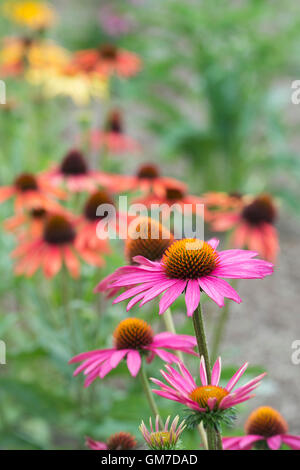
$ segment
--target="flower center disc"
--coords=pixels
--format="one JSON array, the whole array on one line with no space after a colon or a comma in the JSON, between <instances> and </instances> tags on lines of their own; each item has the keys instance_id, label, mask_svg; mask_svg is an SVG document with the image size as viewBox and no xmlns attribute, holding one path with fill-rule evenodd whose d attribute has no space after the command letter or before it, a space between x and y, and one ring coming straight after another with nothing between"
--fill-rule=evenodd
<instances>
[{"instance_id":1,"label":"flower center disc","mask_svg":"<svg viewBox=\"0 0 300 470\"><path fill-rule=\"evenodd\" d=\"M196 239L184 239L175 242L169 247L163 256L162 261L163 266L168 277L179 279L196 279L203 276L209 275L214 270L218 263L218 254L207 242Z\"/></svg>"},{"instance_id":2,"label":"flower center disc","mask_svg":"<svg viewBox=\"0 0 300 470\"><path fill-rule=\"evenodd\" d=\"M32 209L30 212L31 217L35 219L43 219L46 215L46 210L42 208L34 208L36 209Z\"/></svg>"},{"instance_id":3,"label":"flower center disc","mask_svg":"<svg viewBox=\"0 0 300 470\"><path fill-rule=\"evenodd\" d=\"M92 221L99 220L105 217L105 215L101 216L96 215L98 207L104 204L114 205L112 200L106 191L102 190L99 190L91 195L88 199L85 205L84 210L84 214L87 219Z\"/></svg>"},{"instance_id":4,"label":"flower center disc","mask_svg":"<svg viewBox=\"0 0 300 470\"><path fill-rule=\"evenodd\" d=\"M136 318L128 318L119 323L119 324L115 330L113 335L115 343L115 347L118 349L140 349L152 343L153 339L153 332L151 327L144 321L140 319Z\"/></svg>"},{"instance_id":5,"label":"flower center disc","mask_svg":"<svg viewBox=\"0 0 300 470\"><path fill-rule=\"evenodd\" d=\"M134 263L133 258L138 255L140 255L152 261L160 260L166 250L173 242L174 238L171 232L164 227L157 221L148 217L141 217L134 221L129 230L128 238L125 245L125 254L130 263Z\"/></svg>"},{"instance_id":6,"label":"flower center disc","mask_svg":"<svg viewBox=\"0 0 300 470\"><path fill-rule=\"evenodd\" d=\"M64 158L62 162L60 167L61 171L64 175L77 175L86 174L88 171L88 167L86 162L83 156L79 151L75 150L71 150Z\"/></svg>"},{"instance_id":7,"label":"flower center disc","mask_svg":"<svg viewBox=\"0 0 300 470\"><path fill-rule=\"evenodd\" d=\"M140 167L137 173L137 177L141 179L148 179L150 180L158 178L160 175L159 171L157 167L157 166L150 164L145 164Z\"/></svg>"},{"instance_id":8,"label":"flower center disc","mask_svg":"<svg viewBox=\"0 0 300 470\"><path fill-rule=\"evenodd\" d=\"M258 225L264 222L272 224L276 216L276 211L271 198L269 195L262 195L257 198L250 204L243 209L242 216L247 222L253 225Z\"/></svg>"},{"instance_id":9,"label":"flower center disc","mask_svg":"<svg viewBox=\"0 0 300 470\"><path fill-rule=\"evenodd\" d=\"M60 215L54 215L49 217L49 218L45 223L43 236L45 241L50 244L57 245L61 245L67 243L71 243L75 238L75 232L70 222Z\"/></svg>"},{"instance_id":10,"label":"flower center disc","mask_svg":"<svg viewBox=\"0 0 300 470\"><path fill-rule=\"evenodd\" d=\"M117 58L118 52L117 48L115 45L109 44L105 44L99 48L99 51L102 58L108 60L114 60Z\"/></svg>"},{"instance_id":11,"label":"flower center disc","mask_svg":"<svg viewBox=\"0 0 300 470\"><path fill-rule=\"evenodd\" d=\"M154 432L150 434L150 438L151 442L154 446L158 444L159 445L168 443L172 442L171 435L172 434L168 431L157 431L159 432Z\"/></svg>"},{"instance_id":12,"label":"flower center disc","mask_svg":"<svg viewBox=\"0 0 300 470\"><path fill-rule=\"evenodd\" d=\"M120 113L117 111L113 111L108 118L106 127L108 132L111 132L121 134L123 129L121 117Z\"/></svg>"},{"instance_id":13,"label":"flower center disc","mask_svg":"<svg viewBox=\"0 0 300 470\"><path fill-rule=\"evenodd\" d=\"M129 450L135 448L137 443L134 437L129 433L123 432L119 432L109 437L106 443L108 448L108 450Z\"/></svg>"},{"instance_id":14,"label":"flower center disc","mask_svg":"<svg viewBox=\"0 0 300 470\"><path fill-rule=\"evenodd\" d=\"M174 187L170 187L166 189L166 199L172 201L178 201L183 199L184 195L183 191L182 191L179 189Z\"/></svg>"},{"instance_id":15,"label":"flower center disc","mask_svg":"<svg viewBox=\"0 0 300 470\"><path fill-rule=\"evenodd\" d=\"M288 425L284 419L278 411L270 407L261 407L253 411L250 415L245 425L245 430L247 434L255 434L263 436L267 438L279 434L283 434L287 433L288 429Z\"/></svg>"},{"instance_id":16,"label":"flower center disc","mask_svg":"<svg viewBox=\"0 0 300 470\"><path fill-rule=\"evenodd\" d=\"M24 173L15 179L15 187L19 190L23 192L29 191L33 191L38 189L38 186L36 178L32 174L28 173Z\"/></svg>"},{"instance_id":17,"label":"flower center disc","mask_svg":"<svg viewBox=\"0 0 300 470\"><path fill-rule=\"evenodd\" d=\"M202 386L198 387L191 392L189 396L193 401L197 402L200 406L201 407L206 408L208 405L208 400L211 398L216 398L217 402L216 401L216 405L219 405L222 399L228 395L228 391L225 389L221 387L210 385L206 386Z\"/></svg>"}]
</instances>

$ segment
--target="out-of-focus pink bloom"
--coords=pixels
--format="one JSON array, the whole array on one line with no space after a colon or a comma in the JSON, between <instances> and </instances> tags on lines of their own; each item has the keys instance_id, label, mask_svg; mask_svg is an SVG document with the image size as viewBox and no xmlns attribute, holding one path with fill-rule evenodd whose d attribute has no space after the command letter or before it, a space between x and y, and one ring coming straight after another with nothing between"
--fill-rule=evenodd
<instances>
[{"instance_id":1,"label":"out-of-focus pink bloom","mask_svg":"<svg viewBox=\"0 0 300 470\"><path fill-rule=\"evenodd\" d=\"M102 28L104 32L111 36L117 37L129 33L131 29L132 25L131 21L124 15L121 14L114 11L114 9L109 6L105 6L100 9L99 20Z\"/></svg>"},{"instance_id":2,"label":"out-of-focus pink bloom","mask_svg":"<svg viewBox=\"0 0 300 470\"><path fill-rule=\"evenodd\" d=\"M288 434L288 424L279 412L271 407L267 406L263 406L254 410L250 415L245 425L245 430L246 434L244 436L228 437L223 438L223 446L224 450L251 450L252 448L278 450L283 443L295 450L300 450L300 436Z\"/></svg>"},{"instance_id":3,"label":"out-of-focus pink bloom","mask_svg":"<svg viewBox=\"0 0 300 470\"><path fill-rule=\"evenodd\" d=\"M127 358L127 365L130 373L134 378L138 373L141 366L141 354L147 354L147 361L151 362L156 355L164 361L169 363L178 362L178 357L164 349L171 349L174 351L179 351L198 356L194 351L196 344L196 340L193 336L185 335L181 335L165 332L154 335L152 329L149 324L142 320L137 318L128 318L120 322L114 333L114 347L109 349L102 349L82 353L72 358L69 362L70 364L83 361L83 363L75 370L74 375L76 375L83 371L87 377L85 381L85 387L87 387L96 379L105 377L112 369L116 368L123 359Z\"/></svg>"}]
</instances>

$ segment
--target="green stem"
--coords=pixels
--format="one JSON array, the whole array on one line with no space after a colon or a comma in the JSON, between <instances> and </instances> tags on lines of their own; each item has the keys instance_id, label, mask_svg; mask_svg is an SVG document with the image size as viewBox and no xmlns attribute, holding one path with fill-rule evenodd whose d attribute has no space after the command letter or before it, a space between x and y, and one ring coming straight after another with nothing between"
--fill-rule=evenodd
<instances>
[{"instance_id":1,"label":"green stem","mask_svg":"<svg viewBox=\"0 0 300 470\"><path fill-rule=\"evenodd\" d=\"M215 431L216 439L216 450L223 450L222 439L221 435L219 431Z\"/></svg>"},{"instance_id":2,"label":"green stem","mask_svg":"<svg viewBox=\"0 0 300 470\"><path fill-rule=\"evenodd\" d=\"M211 381L211 370L208 350L206 336L205 332L203 319L201 307L200 302L199 305L195 311L193 315L193 320L194 328L198 346L200 357L203 356L204 358L206 369L208 383L212 382Z\"/></svg>"},{"instance_id":3,"label":"green stem","mask_svg":"<svg viewBox=\"0 0 300 470\"><path fill-rule=\"evenodd\" d=\"M204 357L206 372L207 376L207 380L210 385L211 381L211 371L210 362L207 343L202 312L200 302L199 305L195 311L193 315L193 320L194 328L198 346L199 354ZM209 425L206 430L207 434L207 441L209 450L216 450L220 446L219 442L220 438L214 428Z\"/></svg>"},{"instance_id":4,"label":"green stem","mask_svg":"<svg viewBox=\"0 0 300 470\"><path fill-rule=\"evenodd\" d=\"M142 357L142 361L141 368L139 374L143 388L145 394L149 404L151 410L154 416L155 419L157 417L155 416L160 416L159 411L152 392L150 388L147 376L145 369L144 359ZM162 424L161 417L160 419L160 424Z\"/></svg>"}]
</instances>

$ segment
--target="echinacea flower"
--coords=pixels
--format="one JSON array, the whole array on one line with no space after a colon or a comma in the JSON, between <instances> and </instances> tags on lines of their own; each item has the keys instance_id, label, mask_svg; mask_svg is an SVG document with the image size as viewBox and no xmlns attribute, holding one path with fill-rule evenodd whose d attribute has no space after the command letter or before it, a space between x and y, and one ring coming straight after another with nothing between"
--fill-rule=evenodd
<instances>
[{"instance_id":1,"label":"echinacea flower","mask_svg":"<svg viewBox=\"0 0 300 470\"><path fill-rule=\"evenodd\" d=\"M273 273L273 265L263 260L255 259L256 252L244 250L227 250L218 252L216 249L219 243L215 238L207 242L197 239L182 239L174 242L165 252L160 262L153 262L141 256L135 256L134 261L139 264L128 269L123 268L122 272L117 272L117 279L112 282L110 287L125 287L129 289L115 299L114 304L126 299L132 298L128 304L127 310L140 301L140 307L163 293L159 306L159 314L163 314L184 291L188 317L192 316L200 302L201 291L204 291L220 307L224 307L224 298L226 297L240 303L241 299L235 290L225 281L220 278L240 278L251 279L262 278Z\"/></svg>"},{"instance_id":2,"label":"echinacea flower","mask_svg":"<svg viewBox=\"0 0 300 470\"><path fill-rule=\"evenodd\" d=\"M134 436L129 433L125 432L119 432L112 435L104 442L96 441L89 437L86 438L86 445L92 450L131 450L137 447L137 442Z\"/></svg>"},{"instance_id":3,"label":"echinacea flower","mask_svg":"<svg viewBox=\"0 0 300 470\"><path fill-rule=\"evenodd\" d=\"M128 191L140 191L147 194L152 193L160 197L164 194L167 187L171 187L180 191L186 192L186 185L174 178L165 177L161 176L160 170L157 165L150 163L146 163L139 167L135 175L115 175L114 179L115 181L115 186L118 188L119 192Z\"/></svg>"},{"instance_id":4,"label":"echinacea flower","mask_svg":"<svg viewBox=\"0 0 300 470\"><path fill-rule=\"evenodd\" d=\"M161 213L167 212L168 214L169 208L176 207L186 211L188 213L202 215L203 200L199 197L188 194L185 188L174 185L171 183L164 185L166 186L160 190L161 194L147 194L147 195L134 200L133 203L137 203L144 204L147 208L151 208L153 205L157 205L161 206ZM159 191L156 189L156 193Z\"/></svg>"},{"instance_id":5,"label":"echinacea flower","mask_svg":"<svg viewBox=\"0 0 300 470\"><path fill-rule=\"evenodd\" d=\"M151 416L149 420L150 430L148 430L143 420L139 428L149 448L155 450L177 450L180 436L186 427L184 420L178 426L179 418L178 414L174 419L169 428L170 416L168 416L167 420L163 426L160 425L160 417L156 415L155 426L152 425Z\"/></svg>"},{"instance_id":6,"label":"echinacea flower","mask_svg":"<svg viewBox=\"0 0 300 470\"><path fill-rule=\"evenodd\" d=\"M152 261L160 261L167 248L174 242L173 234L166 228L156 220L149 217L138 217L132 221L128 231L128 235L125 244L125 257L130 265L135 265L134 258L137 256L142 256ZM116 294L121 289L118 287L111 287L112 282L119 278L119 274L132 271L130 266L128 270L127 267L121 267L113 273L102 280L96 287L94 293L105 292L109 298Z\"/></svg>"},{"instance_id":7,"label":"echinacea flower","mask_svg":"<svg viewBox=\"0 0 300 470\"><path fill-rule=\"evenodd\" d=\"M80 264L78 255L89 264L97 264L95 258L98 259L99 264L102 265L103 261L100 254L95 254L93 259L89 250L77 247L77 237L76 228L74 222L67 217L60 214L53 214L46 218L41 236L28 241L21 242L17 248L12 252L12 257L16 259L15 271L17 275L23 275L30 277L41 267L45 276L48 278L55 276L61 269L64 264L72 277L77 278L80 272Z\"/></svg>"},{"instance_id":8,"label":"echinacea flower","mask_svg":"<svg viewBox=\"0 0 300 470\"><path fill-rule=\"evenodd\" d=\"M34 30L42 30L51 26L55 23L56 19L56 14L53 8L47 3L41 1L31 0L14 0L6 2L3 7L3 11L6 16L17 24L23 26L27 27Z\"/></svg>"},{"instance_id":9,"label":"echinacea flower","mask_svg":"<svg viewBox=\"0 0 300 470\"><path fill-rule=\"evenodd\" d=\"M249 416L245 425L245 430L246 434L244 436L228 437L223 438L223 446L224 450L249 450L253 448L258 449L262 449L279 450L282 444L284 444L295 450L300 450L300 436L288 434L288 424L279 412L271 407L267 406L263 406L254 410Z\"/></svg>"},{"instance_id":10,"label":"echinacea flower","mask_svg":"<svg viewBox=\"0 0 300 470\"><path fill-rule=\"evenodd\" d=\"M87 161L81 151L72 148L64 157L60 165L49 171L43 174L44 179L49 180L55 185L64 184L66 185L69 191L73 192L92 191L96 189L98 184L105 184L107 180L106 176L100 172L96 171L90 169Z\"/></svg>"},{"instance_id":11,"label":"echinacea flower","mask_svg":"<svg viewBox=\"0 0 300 470\"><path fill-rule=\"evenodd\" d=\"M222 211L214 215L211 224L212 229L216 231L222 231L233 230L231 239L233 246L240 248L247 248L257 251L261 257L270 261L275 261L278 253L279 248L277 232L274 226L274 222L276 218L276 210L273 199L267 194L263 194L254 198L250 198L245 197L241 200L244 204L239 204L236 208L228 211Z\"/></svg>"},{"instance_id":12,"label":"echinacea flower","mask_svg":"<svg viewBox=\"0 0 300 470\"><path fill-rule=\"evenodd\" d=\"M164 349L171 349L174 351L180 351L197 356L193 349L196 344L196 340L193 336L185 335L181 335L165 332L154 335L153 331L149 324L143 320L136 318L127 318L119 323L113 334L114 340L114 344L113 348L105 349L100 349L79 354L71 359L68 363L84 362L74 371L74 377L83 371L87 377L84 384L86 388L97 378L104 378L112 369L116 368L123 359L127 358L127 366L131 375L135 377L138 373L141 367L142 356L145 356L148 362L151 362L156 355L168 363L178 362L178 358L173 354Z\"/></svg>"},{"instance_id":13,"label":"echinacea flower","mask_svg":"<svg viewBox=\"0 0 300 470\"><path fill-rule=\"evenodd\" d=\"M97 230L98 224L107 216L101 216L97 215L97 209L102 205L110 205L114 207L114 203L112 197L104 190L97 190L89 196L84 206L83 212L78 221L78 237L77 246L80 248L86 248L94 252L109 253L110 251L108 238L99 237Z\"/></svg>"},{"instance_id":14,"label":"echinacea flower","mask_svg":"<svg viewBox=\"0 0 300 470\"><path fill-rule=\"evenodd\" d=\"M122 120L120 112L114 109L109 115L107 120L106 125L104 130L99 130L95 129L90 131L90 140L92 149L96 151L100 149L111 154L116 154L118 155L131 152L136 152L139 150L139 146L137 142L132 138L124 133Z\"/></svg>"},{"instance_id":15,"label":"echinacea flower","mask_svg":"<svg viewBox=\"0 0 300 470\"><path fill-rule=\"evenodd\" d=\"M202 421L204 425L213 424L217 429L221 422L229 423L234 417L234 412L233 407L252 398L254 395L250 393L260 384L260 380L267 374L264 373L254 378L244 385L234 390L235 386L247 369L248 363L246 363L234 374L225 387L219 385L221 373L221 357L218 358L213 367L211 377L211 383L208 383L204 358L202 355L200 363L200 376L201 386L197 385L194 379L186 367L181 363L178 364L179 372L169 365L166 365L167 372L160 370L161 373L168 385L157 379L151 378L152 382L161 388L152 390L157 395L186 405L190 412L186 421L188 425L195 425Z\"/></svg>"},{"instance_id":16,"label":"echinacea flower","mask_svg":"<svg viewBox=\"0 0 300 470\"><path fill-rule=\"evenodd\" d=\"M73 64L80 70L88 74L96 72L102 76L109 76L115 74L123 78L128 78L137 74L141 68L141 60L136 54L119 48L112 44L104 44L95 49L77 51L73 57Z\"/></svg>"},{"instance_id":17,"label":"echinacea flower","mask_svg":"<svg viewBox=\"0 0 300 470\"><path fill-rule=\"evenodd\" d=\"M65 198L65 193L61 190L57 189L46 180L30 173L21 173L10 186L4 186L0 187L0 204L13 196L15 199L15 210L18 211L25 209L32 210L30 209L41 208L53 210L57 207L57 203L52 197L57 197L62 199Z\"/></svg>"}]
</instances>

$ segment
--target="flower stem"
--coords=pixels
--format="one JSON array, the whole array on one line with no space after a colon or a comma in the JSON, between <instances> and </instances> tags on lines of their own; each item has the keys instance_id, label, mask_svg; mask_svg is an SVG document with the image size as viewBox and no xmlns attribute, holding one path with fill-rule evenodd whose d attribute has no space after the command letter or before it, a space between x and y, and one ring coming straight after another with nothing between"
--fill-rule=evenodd
<instances>
[{"instance_id":1,"label":"flower stem","mask_svg":"<svg viewBox=\"0 0 300 470\"><path fill-rule=\"evenodd\" d=\"M176 331L172 315L171 309L169 307L164 313L163 315L163 319L165 324L166 329L170 332L174 334L176 334ZM184 363L183 355L181 351L176 351L175 353L181 362Z\"/></svg>"},{"instance_id":2,"label":"flower stem","mask_svg":"<svg viewBox=\"0 0 300 470\"><path fill-rule=\"evenodd\" d=\"M198 346L200 357L203 356L204 358L206 369L208 383L212 382L211 381L211 370L208 350L206 337L203 320L202 311L200 303L193 315L193 320L194 328Z\"/></svg>"},{"instance_id":3,"label":"flower stem","mask_svg":"<svg viewBox=\"0 0 300 470\"><path fill-rule=\"evenodd\" d=\"M149 383L145 369L145 366L143 358L142 359L141 368L139 374L143 388L144 392L146 396L151 410L154 416L155 419L157 415L158 417L159 415L159 411L152 392L150 388ZM160 420L160 424L162 424L161 418L159 418Z\"/></svg>"},{"instance_id":4,"label":"flower stem","mask_svg":"<svg viewBox=\"0 0 300 470\"><path fill-rule=\"evenodd\" d=\"M211 368L206 337L201 306L200 302L199 305L195 311L193 315L193 320L194 328L198 346L199 354L204 357L206 372L207 376L207 380L210 385L211 381ZM212 426L208 426L206 430L207 434L207 441L209 450L216 450L220 444L219 442L221 438Z\"/></svg>"}]
</instances>

